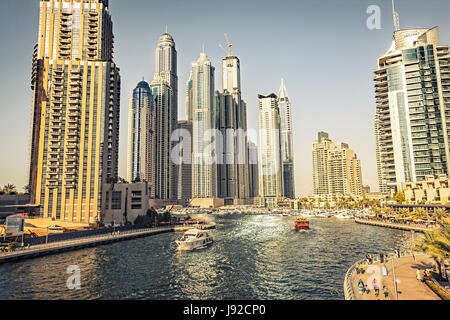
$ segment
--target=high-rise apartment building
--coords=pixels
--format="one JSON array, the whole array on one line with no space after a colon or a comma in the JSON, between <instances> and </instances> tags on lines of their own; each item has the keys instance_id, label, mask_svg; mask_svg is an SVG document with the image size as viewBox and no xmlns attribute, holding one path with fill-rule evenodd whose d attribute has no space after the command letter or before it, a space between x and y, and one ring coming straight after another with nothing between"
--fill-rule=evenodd
<instances>
[{"instance_id":1,"label":"high-rise apartment building","mask_svg":"<svg viewBox=\"0 0 450 320\"><path fill-rule=\"evenodd\" d=\"M281 154L281 159L283 171L283 184L284 196L291 199L295 198L294 168L294 161L293 140L292 129L291 106L283 78L281 84L278 94L278 105L280 116L280 132Z\"/></svg>"},{"instance_id":2,"label":"high-rise apartment building","mask_svg":"<svg viewBox=\"0 0 450 320\"><path fill-rule=\"evenodd\" d=\"M91 223L99 221L103 210L104 184L118 175L118 150L120 95L120 82L119 69L113 61L113 40L112 23L107 0L41 0L40 5L40 12L38 38L33 57L32 87L34 91L30 161L30 184L31 202L41 205L40 212L41 217L70 222Z\"/></svg>"},{"instance_id":3,"label":"high-rise apartment building","mask_svg":"<svg viewBox=\"0 0 450 320\"><path fill-rule=\"evenodd\" d=\"M447 127L450 122L450 97L449 46L439 43L438 27L430 29L418 29L396 30L394 34L394 39L389 50L378 59L378 68L374 71L376 105L375 124L378 176L380 191L387 192L390 187L398 187L402 182L417 181L423 181L429 175L436 177L442 174L449 174L450 161L449 150L449 128Z\"/></svg>"},{"instance_id":4,"label":"high-rise apartment building","mask_svg":"<svg viewBox=\"0 0 450 320\"><path fill-rule=\"evenodd\" d=\"M259 189L259 184L258 161L258 149L256 145L256 144L249 140L248 148L249 170L249 196L250 198L254 198L258 197Z\"/></svg>"},{"instance_id":5,"label":"high-rise apartment building","mask_svg":"<svg viewBox=\"0 0 450 320\"><path fill-rule=\"evenodd\" d=\"M155 195L158 199L173 200L177 199L177 165L171 161L170 153L176 143L171 140L172 133L178 128L178 87L177 64L177 53L173 37L167 31L160 36L156 49L155 56L155 69L153 85L158 84L158 96L157 100L159 105L155 107L156 117L156 133L159 137L157 147L163 149L156 152L157 158L155 172L162 172L160 178L167 181L157 181L156 183L160 185L160 192ZM163 191L167 185L168 191ZM162 88L167 85L167 90ZM160 155L159 151L165 153Z\"/></svg>"},{"instance_id":6,"label":"high-rise apartment building","mask_svg":"<svg viewBox=\"0 0 450 320\"><path fill-rule=\"evenodd\" d=\"M153 100L151 90L147 82L141 80L134 90L129 104L128 139L128 157L127 178L128 182L139 181L145 181L150 182L150 188L153 189L152 183L155 172L155 167L153 162L154 158L155 141L153 136L155 127L155 114L153 111Z\"/></svg>"},{"instance_id":7,"label":"high-rise apartment building","mask_svg":"<svg viewBox=\"0 0 450 320\"><path fill-rule=\"evenodd\" d=\"M172 89L167 81L161 77L157 77L151 82L150 87L153 99L153 109L155 120L153 135L155 143L154 154L154 169L155 173L153 181L155 197L157 199L168 200L173 199L173 187L176 191L176 185L174 186L176 174L175 170L177 169L176 164L172 161L171 154L173 147L173 142L171 142L171 138L173 131L178 128L172 126L171 116L173 109Z\"/></svg>"},{"instance_id":8,"label":"high-rise apartment building","mask_svg":"<svg viewBox=\"0 0 450 320\"><path fill-rule=\"evenodd\" d=\"M217 197L217 164L216 158L217 154L214 154L215 144L213 135L211 130L215 129L216 116L215 115L214 90L214 73L215 69L203 51L196 62L192 64L192 101L193 133L192 178L193 198L213 198Z\"/></svg>"},{"instance_id":9,"label":"high-rise apartment building","mask_svg":"<svg viewBox=\"0 0 450 320\"><path fill-rule=\"evenodd\" d=\"M180 120L178 123L178 127L180 135L182 135L181 140L184 144L180 156L180 162L176 164L178 165L177 186L177 193L178 195L177 200L183 201L185 202L192 198L192 122L185 120Z\"/></svg>"},{"instance_id":10,"label":"high-rise apartment building","mask_svg":"<svg viewBox=\"0 0 450 320\"><path fill-rule=\"evenodd\" d=\"M258 143L259 193L259 197L264 199L266 206L273 207L277 205L278 198L282 197L283 193L283 183L281 159L280 130L280 123L278 103L278 97L274 93L267 95L258 95L259 105L259 128Z\"/></svg>"},{"instance_id":11,"label":"high-rise apartment building","mask_svg":"<svg viewBox=\"0 0 450 320\"><path fill-rule=\"evenodd\" d=\"M339 144L334 143L328 138L328 134L324 132L319 132L318 137L313 144L313 172L314 194L319 195L333 194L352 195L357 195L359 196L363 194L361 166L361 163L352 149L349 148L348 144L343 143Z\"/></svg>"},{"instance_id":12,"label":"high-rise apartment building","mask_svg":"<svg viewBox=\"0 0 450 320\"><path fill-rule=\"evenodd\" d=\"M241 200L249 198L250 193L249 186L249 172L247 130L246 104L241 97L240 64L239 58L231 54L231 42L229 46L228 56L222 59L222 92L216 92L216 108L218 113L216 127L221 132L223 139L223 163L218 165L218 181L219 185L218 196L232 202L237 203Z\"/></svg>"}]
</instances>

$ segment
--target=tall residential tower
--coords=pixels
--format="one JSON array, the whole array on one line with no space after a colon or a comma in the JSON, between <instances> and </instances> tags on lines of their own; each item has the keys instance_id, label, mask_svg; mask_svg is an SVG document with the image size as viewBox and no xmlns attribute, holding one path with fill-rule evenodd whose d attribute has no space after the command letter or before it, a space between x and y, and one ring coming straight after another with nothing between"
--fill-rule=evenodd
<instances>
[{"instance_id":1,"label":"tall residential tower","mask_svg":"<svg viewBox=\"0 0 450 320\"><path fill-rule=\"evenodd\" d=\"M215 69L203 51L196 62L192 64L192 111L193 123L192 178L193 198L213 198L217 197L217 168L213 153L214 147L210 147L214 142L211 129L215 129L215 122L214 83L214 73Z\"/></svg>"},{"instance_id":2,"label":"tall residential tower","mask_svg":"<svg viewBox=\"0 0 450 320\"><path fill-rule=\"evenodd\" d=\"M280 132L281 154L281 158L283 173L284 196L291 199L295 198L294 168L293 136L292 133L291 106L283 78L281 84L278 94L278 106L280 114Z\"/></svg>"},{"instance_id":3,"label":"tall residential tower","mask_svg":"<svg viewBox=\"0 0 450 320\"><path fill-rule=\"evenodd\" d=\"M108 180L118 178L118 150L120 95L120 82L119 69L113 61L113 40L112 23L107 0L41 0L40 5L40 13L38 39L33 56L33 66L32 87L34 91L30 161L30 184L31 202L41 205L40 216L62 221L76 222L88 224L101 220L102 202L105 197L104 185Z\"/></svg>"},{"instance_id":4,"label":"tall residential tower","mask_svg":"<svg viewBox=\"0 0 450 320\"><path fill-rule=\"evenodd\" d=\"M380 190L384 192L396 187L403 182L414 181L424 181L427 175L432 175L436 177L441 174L449 174L450 161L449 150L449 145L450 101L449 45L440 44L438 34L438 27L430 29L416 29L398 30L394 32L394 39L389 50L378 59L378 67L375 71L375 94L376 98L375 129L376 137L378 177Z\"/></svg>"}]
</instances>

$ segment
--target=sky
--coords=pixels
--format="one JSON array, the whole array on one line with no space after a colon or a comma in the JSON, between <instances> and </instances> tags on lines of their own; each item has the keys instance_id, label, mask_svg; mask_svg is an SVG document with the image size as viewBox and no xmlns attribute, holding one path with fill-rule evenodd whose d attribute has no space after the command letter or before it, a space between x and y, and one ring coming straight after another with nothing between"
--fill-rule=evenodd
<instances>
[{"instance_id":1,"label":"sky","mask_svg":"<svg viewBox=\"0 0 450 320\"><path fill-rule=\"evenodd\" d=\"M391 0L278 0L167 0L161 1L139 0L110 0L110 9L114 25L115 43L115 61L120 68L122 77L121 100L119 175L126 177L127 124L128 101L133 89L142 78L151 81L155 67L155 49L159 38L168 24L168 31L173 35L178 53L179 119L185 119L185 85L193 62L198 58L204 43L206 52L216 69L216 90L221 88L221 60L225 55L218 45L226 46L224 32L230 37L233 44L232 52L240 58L242 95L247 104L248 128L257 129L257 94L277 93L283 77L291 101L295 156L295 179L297 196L312 194L312 144L319 131L327 131L334 142L346 142L356 152L362 163L363 183L378 191L373 120L375 109L373 72L376 68L377 58L390 48L394 29ZM0 149L0 187L11 182L21 191L27 183L32 97L30 86L32 50L37 40L39 12L39 0L0 0ZM450 0L397 0L395 5L400 17L401 29L440 26L440 43L450 44ZM369 5L377 5L381 10L381 28L372 30L367 27Z\"/></svg>"}]
</instances>

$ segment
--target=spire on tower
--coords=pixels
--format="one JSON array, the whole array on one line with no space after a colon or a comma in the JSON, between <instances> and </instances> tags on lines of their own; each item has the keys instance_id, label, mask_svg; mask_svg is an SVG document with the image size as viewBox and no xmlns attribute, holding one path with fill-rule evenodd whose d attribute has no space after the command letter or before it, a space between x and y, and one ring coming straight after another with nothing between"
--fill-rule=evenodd
<instances>
[{"instance_id":1,"label":"spire on tower","mask_svg":"<svg viewBox=\"0 0 450 320\"><path fill-rule=\"evenodd\" d=\"M395 31L399 31L400 29L399 14L395 11L395 7L394 0L392 0L392 4L393 14L394 25Z\"/></svg>"},{"instance_id":2,"label":"spire on tower","mask_svg":"<svg viewBox=\"0 0 450 320\"><path fill-rule=\"evenodd\" d=\"M281 83L280 88L278 93L278 97L280 98L284 98L288 96L287 91L285 87L284 80L285 79L281 78Z\"/></svg>"}]
</instances>

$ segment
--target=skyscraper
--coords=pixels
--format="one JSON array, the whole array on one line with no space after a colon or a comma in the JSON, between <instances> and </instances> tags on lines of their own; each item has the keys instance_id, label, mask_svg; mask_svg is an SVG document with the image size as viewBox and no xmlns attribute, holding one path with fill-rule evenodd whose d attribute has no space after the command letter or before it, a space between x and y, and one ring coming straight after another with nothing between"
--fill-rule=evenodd
<instances>
[{"instance_id":1,"label":"skyscraper","mask_svg":"<svg viewBox=\"0 0 450 320\"><path fill-rule=\"evenodd\" d=\"M293 140L292 135L291 106L284 83L283 78L281 84L278 94L278 105L280 116L280 131L281 153L281 158L283 173L284 196L291 199L295 198L294 168Z\"/></svg>"},{"instance_id":2,"label":"skyscraper","mask_svg":"<svg viewBox=\"0 0 450 320\"><path fill-rule=\"evenodd\" d=\"M169 162L167 164L157 160L156 171L163 170L168 174L160 178L167 179L171 181L158 183L168 184L169 193L160 199L177 199L177 169L176 164L171 161L170 153L176 143L171 141L172 132L178 128L178 87L177 64L177 52L175 47L175 43L172 36L168 33L166 28L166 32L160 36L156 49L155 56L155 67L154 80L161 84L164 81L168 88L171 96L163 97L165 90L159 92L160 97L158 101L166 106L167 108L160 106L156 108L156 112L162 111L165 115L157 115L157 128L156 130L163 130L159 133L160 138L159 143L162 143L164 150L169 152L168 157L166 154L162 157L167 157ZM170 164L170 169L161 168L160 166L165 166ZM158 121L165 121L160 124ZM167 98L171 101L166 101Z\"/></svg>"},{"instance_id":3,"label":"skyscraper","mask_svg":"<svg viewBox=\"0 0 450 320\"><path fill-rule=\"evenodd\" d=\"M172 89L167 81L161 77L156 77L150 84L153 99L153 106L155 121L155 125L153 135L155 143L154 156L154 169L155 173L154 178L154 184L155 198L165 200L174 199L174 188L175 190L175 197L177 188L175 184L176 180L176 164L172 162L171 154L173 147L173 142L171 142L171 138L173 131L177 128L178 124L174 128L171 116L174 112L173 108Z\"/></svg>"},{"instance_id":4,"label":"skyscraper","mask_svg":"<svg viewBox=\"0 0 450 320\"><path fill-rule=\"evenodd\" d=\"M183 140L186 144L182 150L182 154L180 154L180 162L176 165L178 165L177 186L178 190L177 193L178 195L177 200L185 202L192 198L192 122L185 120L180 120L178 123L178 128ZM182 161L187 159L188 161ZM187 139L186 141L183 139Z\"/></svg>"},{"instance_id":5,"label":"skyscraper","mask_svg":"<svg viewBox=\"0 0 450 320\"><path fill-rule=\"evenodd\" d=\"M147 82L141 80L136 87L130 100L129 106L128 141L128 157L127 180L130 182L139 180L150 182L151 191L153 190L152 181L153 183L154 169L154 140L153 138L155 121L155 114L153 111L153 100L151 91Z\"/></svg>"},{"instance_id":6,"label":"skyscraper","mask_svg":"<svg viewBox=\"0 0 450 320\"><path fill-rule=\"evenodd\" d=\"M343 143L339 144L334 143L328 138L328 134L324 132L319 132L318 137L313 144L313 172L314 194L319 195L333 194L352 195L356 195L361 196L363 193L362 184L361 163L352 149L349 148L348 144Z\"/></svg>"},{"instance_id":7,"label":"skyscraper","mask_svg":"<svg viewBox=\"0 0 450 320\"><path fill-rule=\"evenodd\" d=\"M427 175L449 174L450 161L449 148L449 132L447 126L450 121L449 107L450 103L449 46L439 43L438 27L430 29L418 29L396 30L394 34L394 39L389 50L378 59L378 67L375 71L375 91L376 103L375 126L377 153L378 178L380 190L386 192L389 188L398 186L401 182L412 181L423 181Z\"/></svg>"},{"instance_id":8,"label":"skyscraper","mask_svg":"<svg viewBox=\"0 0 450 320\"><path fill-rule=\"evenodd\" d=\"M111 18L106 0L41 0L40 5L40 14L38 40L33 57L32 87L34 91L32 127L32 138L30 154L30 179L31 201L42 206L39 214L43 217L51 217L57 220L84 223L93 223L101 219L102 203L106 191L102 186L109 180L118 177L118 149L120 94L120 82L119 69L113 61L113 35Z\"/></svg>"},{"instance_id":9,"label":"skyscraper","mask_svg":"<svg viewBox=\"0 0 450 320\"><path fill-rule=\"evenodd\" d=\"M273 207L277 205L278 200L283 194L283 183L281 159L280 136L280 124L278 104L278 96L272 93L268 95L258 95L259 105L259 132L258 141L259 197L263 198L266 206Z\"/></svg>"},{"instance_id":10,"label":"skyscraper","mask_svg":"<svg viewBox=\"0 0 450 320\"><path fill-rule=\"evenodd\" d=\"M249 175L248 152L246 106L241 97L240 62L237 56L232 55L231 50L231 43L229 43L228 56L222 59L222 92L216 91L216 107L218 113L216 127L221 132L223 139L223 163L218 165L218 181L219 185L218 196L232 201L238 203L242 200L249 198Z\"/></svg>"},{"instance_id":11,"label":"skyscraper","mask_svg":"<svg viewBox=\"0 0 450 320\"><path fill-rule=\"evenodd\" d=\"M212 198L217 197L217 179L215 155L211 146L214 142L211 130L215 128L214 78L214 73L215 69L212 65L206 54L202 52L198 60L192 64L192 104L193 126L193 157L192 172L193 198Z\"/></svg>"}]
</instances>

